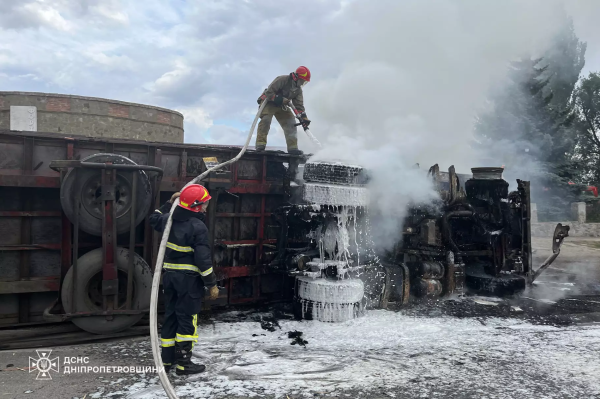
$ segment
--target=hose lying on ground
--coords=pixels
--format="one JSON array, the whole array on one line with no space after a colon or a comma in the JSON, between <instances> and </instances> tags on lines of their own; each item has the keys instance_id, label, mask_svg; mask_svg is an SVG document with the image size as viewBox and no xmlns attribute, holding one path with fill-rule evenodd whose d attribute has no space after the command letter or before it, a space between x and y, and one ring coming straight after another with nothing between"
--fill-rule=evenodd
<instances>
[{"instance_id":1,"label":"hose lying on ground","mask_svg":"<svg viewBox=\"0 0 600 399\"><path fill-rule=\"evenodd\" d=\"M150 315L150 327L151 343L154 361L159 377L162 386L170 399L178 399L174 390L163 367L160 351L158 335L157 320L158 293L159 289L164 256L169 235L172 224L172 215L175 208L179 203L179 197L173 203L171 209L162 237L159 248L154 274L151 294ZM268 101L263 101L256 115L251 127L245 143L243 147L236 157L215 166L207 170L189 182L184 188L192 184L196 184L209 174L228 165L238 161L246 151L253 134L258 119Z\"/></svg>"}]
</instances>

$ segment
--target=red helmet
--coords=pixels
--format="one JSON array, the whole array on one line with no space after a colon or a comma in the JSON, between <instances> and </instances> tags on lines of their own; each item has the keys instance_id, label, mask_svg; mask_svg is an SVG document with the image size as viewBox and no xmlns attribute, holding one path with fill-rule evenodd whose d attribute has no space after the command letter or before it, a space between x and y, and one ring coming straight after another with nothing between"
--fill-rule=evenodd
<instances>
[{"instance_id":1,"label":"red helmet","mask_svg":"<svg viewBox=\"0 0 600 399\"><path fill-rule=\"evenodd\" d=\"M180 195L179 199L180 201L179 206L185 209L189 210L193 212L200 212L201 208L201 205L211 199L207 189L203 186L198 184L193 184L183 189Z\"/></svg>"},{"instance_id":2,"label":"red helmet","mask_svg":"<svg viewBox=\"0 0 600 399\"><path fill-rule=\"evenodd\" d=\"M306 82L310 82L311 74L308 68L303 66L301 66L296 69L296 73L298 77L299 78L306 81Z\"/></svg>"}]
</instances>

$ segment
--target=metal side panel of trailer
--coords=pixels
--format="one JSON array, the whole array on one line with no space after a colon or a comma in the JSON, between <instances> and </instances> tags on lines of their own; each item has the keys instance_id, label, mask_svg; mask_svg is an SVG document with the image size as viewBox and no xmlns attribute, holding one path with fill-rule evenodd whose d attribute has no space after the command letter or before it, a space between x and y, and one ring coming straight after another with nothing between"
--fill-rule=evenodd
<instances>
[{"instance_id":1,"label":"metal side panel of trailer","mask_svg":"<svg viewBox=\"0 0 600 399\"><path fill-rule=\"evenodd\" d=\"M150 181L158 193L154 206L158 206L206 168L203 157L217 157L219 162L232 158L240 151L239 147L163 143L80 137L62 137L54 133L0 131L0 326L42 322L43 311L59 297L62 280L72 264L73 226L62 210L60 198L61 174L49 167L52 160L79 160L96 153L112 153L125 156L142 165L157 166L163 169L163 179ZM286 275L271 272L266 266L274 256L278 227L271 220L271 213L289 197L289 177L303 158L278 152L260 152L248 151L239 162L230 166L225 174L210 177L204 182L213 197L206 218L213 246L213 261L220 284L227 287L227 304L276 301L290 298L292 283ZM136 227L135 250L154 268L159 237L151 228L147 219ZM79 256L102 245L101 238L81 232L79 238ZM129 233L118 237L119 245L127 242Z\"/></svg>"}]
</instances>

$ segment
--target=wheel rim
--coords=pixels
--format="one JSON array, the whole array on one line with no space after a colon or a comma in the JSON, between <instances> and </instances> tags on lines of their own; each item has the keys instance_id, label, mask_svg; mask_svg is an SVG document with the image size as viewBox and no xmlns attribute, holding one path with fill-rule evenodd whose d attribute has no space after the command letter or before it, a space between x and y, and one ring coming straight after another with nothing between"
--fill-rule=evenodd
<instances>
[{"instance_id":1,"label":"wheel rim","mask_svg":"<svg viewBox=\"0 0 600 399\"><path fill-rule=\"evenodd\" d=\"M90 278L85 287L87 292L86 299L88 309L103 310L102 279L102 272L100 271ZM125 309L127 293L127 278L128 274L124 271L118 269L117 309ZM135 298L136 286L134 279L132 287L132 298Z\"/></svg>"},{"instance_id":2,"label":"wheel rim","mask_svg":"<svg viewBox=\"0 0 600 399\"><path fill-rule=\"evenodd\" d=\"M84 208L99 219L103 217L103 207L101 181L101 173L88 179L83 185L80 193L81 195L81 202ZM132 203L131 186L130 181L120 174L117 174L115 192L115 201L117 218L121 217L130 210Z\"/></svg>"}]
</instances>

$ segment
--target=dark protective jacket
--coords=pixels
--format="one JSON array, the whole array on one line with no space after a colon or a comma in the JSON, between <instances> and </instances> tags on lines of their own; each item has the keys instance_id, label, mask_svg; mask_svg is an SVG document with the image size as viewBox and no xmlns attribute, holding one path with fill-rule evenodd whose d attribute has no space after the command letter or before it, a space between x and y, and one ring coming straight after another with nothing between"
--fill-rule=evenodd
<instances>
[{"instance_id":1,"label":"dark protective jacket","mask_svg":"<svg viewBox=\"0 0 600 399\"><path fill-rule=\"evenodd\" d=\"M282 98L280 99L286 98L291 100L298 111L305 112L305 109L303 101L303 95L302 88L292 79L291 75L284 75L276 77L274 80L258 99L259 104L265 98L269 101L274 102L281 107L281 103L277 104L277 97Z\"/></svg>"},{"instance_id":2,"label":"dark protective jacket","mask_svg":"<svg viewBox=\"0 0 600 399\"><path fill-rule=\"evenodd\" d=\"M165 253L163 269L192 273L197 272L201 275L205 286L210 287L216 285L216 277L213 271L211 254L207 227L204 223L204 213L195 213L178 206L173 213L172 225ZM172 204L168 202L150 214L150 224L156 231L163 232L166 225Z\"/></svg>"}]
</instances>

